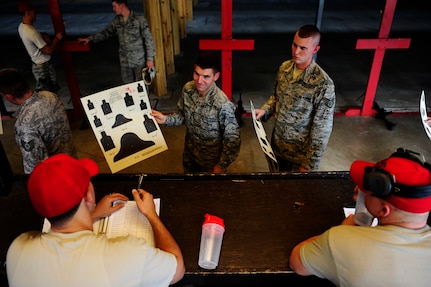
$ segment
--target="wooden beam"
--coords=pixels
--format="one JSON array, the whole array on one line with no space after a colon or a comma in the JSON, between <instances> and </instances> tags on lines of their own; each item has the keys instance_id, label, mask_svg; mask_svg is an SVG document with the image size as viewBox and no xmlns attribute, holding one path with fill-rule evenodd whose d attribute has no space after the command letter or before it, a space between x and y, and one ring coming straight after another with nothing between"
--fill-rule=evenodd
<instances>
[{"instance_id":1,"label":"wooden beam","mask_svg":"<svg viewBox=\"0 0 431 287\"><path fill-rule=\"evenodd\" d=\"M156 75L154 79L152 84L153 92L156 96L162 96L167 95L167 82L165 62L165 57L163 41L163 28L161 16L161 11L160 4L158 0L144 0L144 10L145 16L149 24L150 28L154 41L156 53L155 60L154 60L156 71Z\"/></svg>"},{"instance_id":2,"label":"wooden beam","mask_svg":"<svg viewBox=\"0 0 431 287\"><path fill-rule=\"evenodd\" d=\"M73 106L73 115L76 117L82 117L84 114L80 101L81 93L79 87L78 80L76 74L71 52L78 51L89 51L89 46L80 45L73 41L64 40L59 46L58 44L57 50L60 54L64 68L64 70ZM48 0L48 5L54 29L55 32L62 32L66 40L67 36L59 3L59 0Z\"/></svg>"},{"instance_id":3,"label":"wooden beam","mask_svg":"<svg viewBox=\"0 0 431 287\"><path fill-rule=\"evenodd\" d=\"M186 0L185 5L186 3L186 21L194 20L193 19L193 0Z\"/></svg>"},{"instance_id":4,"label":"wooden beam","mask_svg":"<svg viewBox=\"0 0 431 287\"><path fill-rule=\"evenodd\" d=\"M222 34L222 39L200 40L199 43L199 48L202 50L221 50L222 58L221 76L222 78L222 89L229 99L232 100L232 50L254 50L254 40L240 40L232 39L232 0L222 0L221 10Z\"/></svg>"},{"instance_id":5,"label":"wooden beam","mask_svg":"<svg viewBox=\"0 0 431 287\"><path fill-rule=\"evenodd\" d=\"M165 65L167 76L175 73L174 53L173 36L170 6L170 0L160 0L161 10L162 23L163 33L163 42L165 57Z\"/></svg>"},{"instance_id":6,"label":"wooden beam","mask_svg":"<svg viewBox=\"0 0 431 287\"><path fill-rule=\"evenodd\" d=\"M180 40L181 38L179 24L179 19L177 5L177 0L170 0L171 18L172 31L173 41L173 45L174 55L178 55L181 53Z\"/></svg>"},{"instance_id":7,"label":"wooden beam","mask_svg":"<svg viewBox=\"0 0 431 287\"><path fill-rule=\"evenodd\" d=\"M372 116L377 112L373 110L373 105L377 90L384 56L387 49L405 49L409 48L411 40L410 38L404 39L393 39L389 38L389 33L391 28L397 0L387 0L382 18L378 39L361 39L357 40L356 49L374 49L375 51L364 99L363 104L361 109L349 109L346 113L347 116Z\"/></svg>"},{"instance_id":8,"label":"wooden beam","mask_svg":"<svg viewBox=\"0 0 431 287\"><path fill-rule=\"evenodd\" d=\"M180 35L181 39L187 38L186 37L186 25L187 19L186 10L187 12L186 5L186 1L188 0L178 0L177 3L177 11L179 23L179 27Z\"/></svg>"}]
</instances>

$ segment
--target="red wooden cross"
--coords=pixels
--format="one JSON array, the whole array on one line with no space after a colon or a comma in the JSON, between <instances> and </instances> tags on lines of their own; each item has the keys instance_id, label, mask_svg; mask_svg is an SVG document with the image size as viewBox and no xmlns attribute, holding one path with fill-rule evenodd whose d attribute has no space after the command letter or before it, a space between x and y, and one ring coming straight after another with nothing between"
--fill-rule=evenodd
<instances>
[{"instance_id":1,"label":"red wooden cross","mask_svg":"<svg viewBox=\"0 0 431 287\"><path fill-rule=\"evenodd\" d=\"M199 40L199 46L201 50L221 50L222 58L221 76L222 80L222 89L231 101L232 97L232 50L254 50L254 40L238 40L232 39L232 0L221 0L221 11L222 33L222 39L216 40Z\"/></svg>"},{"instance_id":2,"label":"red wooden cross","mask_svg":"<svg viewBox=\"0 0 431 287\"><path fill-rule=\"evenodd\" d=\"M389 39L389 34L395 10L397 0L387 0L382 18L378 39L361 39L357 41L356 49L376 49L369 77L367 88L364 99L363 105L361 110L357 109L351 109L346 112L346 116L370 116L376 113L372 109L380 75L383 60L386 49L408 49L411 41L411 38L403 39Z\"/></svg>"},{"instance_id":3,"label":"red wooden cross","mask_svg":"<svg viewBox=\"0 0 431 287\"><path fill-rule=\"evenodd\" d=\"M81 96L73 62L72 57L70 52L77 51L89 51L90 49L88 45L81 45L74 41L65 41L62 45L58 47L62 60L70 94L72 102L74 109L74 115L78 117L83 116L83 111L80 100L80 96ZM64 24L59 5L59 0L48 0L49 9L55 32L63 32L65 37L65 32L66 33Z\"/></svg>"}]
</instances>

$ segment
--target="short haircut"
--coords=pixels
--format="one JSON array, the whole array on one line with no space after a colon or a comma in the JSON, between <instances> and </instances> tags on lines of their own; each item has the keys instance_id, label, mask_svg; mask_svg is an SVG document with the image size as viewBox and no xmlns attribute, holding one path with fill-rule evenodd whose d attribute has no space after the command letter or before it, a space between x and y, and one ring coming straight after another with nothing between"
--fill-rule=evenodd
<instances>
[{"instance_id":1,"label":"short haircut","mask_svg":"<svg viewBox=\"0 0 431 287\"><path fill-rule=\"evenodd\" d=\"M317 44L319 44L321 35L320 31L317 26L316 26L312 24L308 24L299 28L298 32L298 36L301 38L307 38L311 37L317 40Z\"/></svg>"},{"instance_id":2,"label":"short haircut","mask_svg":"<svg viewBox=\"0 0 431 287\"><path fill-rule=\"evenodd\" d=\"M208 51L204 51L200 53L195 62L195 66L196 65L203 69L209 69L209 68L213 69L214 73L214 74L220 71L220 59L218 55L216 53Z\"/></svg>"},{"instance_id":3,"label":"short haircut","mask_svg":"<svg viewBox=\"0 0 431 287\"><path fill-rule=\"evenodd\" d=\"M59 226L68 221L75 215L78 210L79 207L81 203L80 201L78 204L68 211L67 211L64 213L54 217L47 218L51 225L55 226Z\"/></svg>"},{"instance_id":4,"label":"short haircut","mask_svg":"<svg viewBox=\"0 0 431 287\"><path fill-rule=\"evenodd\" d=\"M0 70L0 94L11 94L15 98L19 99L24 97L24 96L30 89L29 85L22 75L15 69L7 68Z\"/></svg>"},{"instance_id":5,"label":"short haircut","mask_svg":"<svg viewBox=\"0 0 431 287\"><path fill-rule=\"evenodd\" d=\"M112 0L112 2L115 2L119 4L125 4L123 5L128 6L128 0Z\"/></svg>"}]
</instances>

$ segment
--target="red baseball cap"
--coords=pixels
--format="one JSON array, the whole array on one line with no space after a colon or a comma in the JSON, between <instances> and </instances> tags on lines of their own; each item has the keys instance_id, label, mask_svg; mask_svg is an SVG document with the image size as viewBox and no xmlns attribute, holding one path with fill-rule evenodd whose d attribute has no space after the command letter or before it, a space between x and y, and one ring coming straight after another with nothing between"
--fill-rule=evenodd
<instances>
[{"instance_id":1,"label":"red baseball cap","mask_svg":"<svg viewBox=\"0 0 431 287\"><path fill-rule=\"evenodd\" d=\"M358 160L353 162L350 169L350 175L352 180L362 190L366 190L364 187L364 175L366 167L372 167L376 166L384 170L392 175L395 183L413 187L418 186L426 186L431 185L431 172L429 170L419 163L406 158L398 157L388 157L390 158L375 163ZM416 198L397 196L391 193L383 199L402 210L414 213L423 213L431 210L431 196Z\"/></svg>"},{"instance_id":2,"label":"red baseball cap","mask_svg":"<svg viewBox=\"0 0 431 287\"><path fill-rule=\"evenodd\" d=\"M18 9L19 13L23 13L27 11L36 10L38 9L30 2L28 1L20 1L18 5Z\"/></svg>"},{"instance_id":3,"label":"red baseball cap","mask_svg":"<svg viewBox=\"0 0 431 287\"><path fill-rule=\"evenodd\" d=\"M68 211L78 204L83 198L88 189L90 183L90 179L98 173L99 169L97 165L93 160L86 158L80 159L76 159L66 154L56 154L39 163L34 169L30 175L27 186L30 199L36 211L43 217L54 217L62 214Z\"/></svg>"}]
</instances>

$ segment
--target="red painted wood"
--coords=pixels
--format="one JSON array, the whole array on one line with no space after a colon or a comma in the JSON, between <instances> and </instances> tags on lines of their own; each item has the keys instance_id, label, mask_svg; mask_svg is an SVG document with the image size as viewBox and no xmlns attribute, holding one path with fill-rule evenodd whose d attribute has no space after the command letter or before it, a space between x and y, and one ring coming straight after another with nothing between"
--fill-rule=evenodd
<instances>
[{"instance_id":1,"label":"red painted wood","mask_svg":"<svg viewBox=\"0 0 431 287\"><path fill-rule=\"evenodd\" d=\"M405 39L401 38L397 39L361 39L357 40L356 49L405 49L409 48L411 40L410 38Z\"/></svg>"},{"instance_id":2,"label":"red painted wood","mask_svg":"<svg viewBox=\"0 0 431 287\"><path fill-rule=\"evenodd\" d=\"M224 39L232 39L232 0L222 0L221 7L222 27L222 31L221 31L223 40Z\"/></svg>"},{"instance_id":3,"label":"red painted wood","mask_svg":"<svg viewBox=\"0 0 431 287\"><path fill-rule=\"evenodd\" d=\"M222 32L221 30L222 39L210 40L199 40L199 48L202 50L221 50L221 57L222 65L221 69L222 89L231 101L232 99L232 50L254 50L254 40L238 40L232 39L232 0L221 0L221 12Z\"/></svg>"},{"instance_id":4,"label":"red painted wood","mask_svg":"<svg viewBox=\"0 0 431 287\"><path fill-rule=\"evenodd\" d=\"M360 115L363 116L370 116L375 114L377 112L372 109L377 89L383 61L386 49L405 49L409 48L411 40L410 38L406 39L389 39L389 33L391 28L397 0L387 0L382 18L378 39L359 39L357 42L356 49L375 49L375 51L370 73L367 87ZM357 109L346 111L346 115L357 115Z\"/></svg>"},{"instance_id":5,"label":"red painted wood","mask_svg":"<svg viewBox=\"0 0 431 287\"><path fill-rule=\"evenodd\" d=\"M236 50L253 50L254 48L254 40L245 40L225 39L222 39L218 40L200 40L200 49L205 50L231 50L229 51Z\"/></svg>"},{"instance_id":6,"label":"red painted wood","mask_svg":"<svg viewBox=\"0 0 431 287\"><path fill-rule=\"evenodd\" d=\"M80 100L81 95L77 78L71 54L70 52L79 51L90 51L89 45L80 45L74 41L68 41L66 40L59 44L57 51L60 52L66 78L72 102L74 109L73 114L77 117L82 117L84 112L81 105ZM62 32L64 39L68 38L67 37L62 15L59 4L59 0L47 0L50 13L55 33Z\"/></svg>"}]
</instances>

